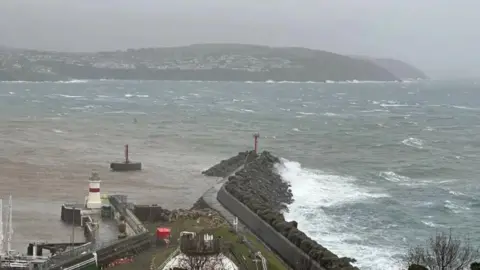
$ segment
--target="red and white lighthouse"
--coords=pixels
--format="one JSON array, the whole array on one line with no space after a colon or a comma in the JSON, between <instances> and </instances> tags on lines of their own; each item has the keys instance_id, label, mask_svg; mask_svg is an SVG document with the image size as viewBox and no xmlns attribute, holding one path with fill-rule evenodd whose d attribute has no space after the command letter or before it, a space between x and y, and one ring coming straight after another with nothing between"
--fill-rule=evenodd
<instances>
[{"instance_id":1,"label":"red and white lighthouse","mask_svg":"<svg viewBox=\"0 0 480 270\"><path fill-rule=\"evenodd\" d=\"M89 193L88 195L86 204L86 208L91 209L100 209L102 204L101 200L100 189L100 185L101 181L99 176L97 172L92 172L92 174L90 178L89 179Z\"/></svg>"}]
</instances>

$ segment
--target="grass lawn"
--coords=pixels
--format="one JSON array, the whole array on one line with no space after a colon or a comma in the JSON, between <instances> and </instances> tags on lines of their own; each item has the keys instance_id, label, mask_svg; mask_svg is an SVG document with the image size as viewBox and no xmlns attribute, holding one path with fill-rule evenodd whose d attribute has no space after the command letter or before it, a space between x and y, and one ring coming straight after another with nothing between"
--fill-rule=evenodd
<instances>
[{"instance_id":1,"label":"grass lawn","mask_svg":"<svg viewBox=\"0 0 480 270\"><path fill-rule=\"evenodd\" d=\"M218 227L214 228L209 224L208 219L203 217L196 220L186 219L178 220L172 223L151 225L149 227L149 231L154 231L158 227L166 227L171 228L172 236L172 244L176 244L176 241L179 237L181 231L206 232L213 234L215 236L220 236L224 239L224 243L229 246L233 256L237 260L237 264L242 265L248 269L257 269L251 258L249 247L243 243L238 235L230 231L229 226L225 224ZM258 241L256 237L250 234L245 235L245 236L254 248L253 252L260 251L267 260L268 262L268 269L275 270L282 270L286 269L283 263L270 251L263 246L263 244ZM156 266L161 264L160 260L157 260Z\"/></svg>"},{"instance_id":2,"label":"grass lawn","mask_svg":"<svg viewBox=\"0 0 480 270\"><path fill-rule=\"evenodd\" d=\"M171 242L169 248L163 247L159 247L153 248L143 253L136 257L133 263L117 266L113 269L124 270L148 270L153 262L155 270L167 259L178 246L178 241L181 231L200 232L207 232L216 236L221 236L224 240L225 245L229 247L230 252L229 257L233 258L241 269L253 270L258 268L252 260L251 252L260 251L267 261L269 270L283 270L287 269L280 260L260 243L254 235L246 234L245 236L252 245L254 250L250 251L249 247L243 243L238 235L230 231L228 224L218 225L213 225L209 217L202 217L196 220L192 219L180 219L174 222L168 223L145 224L145 227L154 235L157 227L166 227L171 229ZM257 266L261 269L261 263Z\"/></svg>"},{"instance_id":3,"label":"grass lawn","mask_svg":"<svg viewBox=\"0 0 480 270\"><path fill-rule=\"evenodd\" d=\"M222 227L224 228L219 228L212 232L215 235L220 236L232 244L231 248L231 252L235 254L236 259L240 261L239 263L243 265L248 269L257 269L255 264L252 260L250 255L252 252L247 245L242 243L243 242L240 236L230 231L229 227ZM268 269L275 270L282 270L287 269L284 265L272 252L265 248L263 244L259 242L255 236L248 233L244 233L245 238L250 242L253 247L253 252L260 251L267 261ZM261 269L261 263L258 264L259 269Z\"/></svg>"}]
</instances>

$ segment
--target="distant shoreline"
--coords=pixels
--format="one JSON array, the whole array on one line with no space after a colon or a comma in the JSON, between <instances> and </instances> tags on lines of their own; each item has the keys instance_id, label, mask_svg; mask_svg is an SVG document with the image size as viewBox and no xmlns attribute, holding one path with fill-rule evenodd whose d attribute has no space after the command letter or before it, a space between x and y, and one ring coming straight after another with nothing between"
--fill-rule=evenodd
<instances>
[{"instance_id":1,"label":"distant shoreline","mask_svg":"<svg viewBox=\"0 0 480 270\"><path fill-rule=\"evenodd\" d=\"M262 84L260 83L269 84L357 84L370 83L374 84L387 83L413 83L417 82L430 81L427 79L395 80L396 81L361 81L357 80L335 81L331 80L321 81L276 81L272 80L260 81L245 81L209 80L150 80L122 79L72 79L68 80L50 80L36 81L32 80L28 81L14 80L6 80L0 81L0 83L64 83L66 84L98 82L164 82L184 82L207 83L211 83L230 82L234 83L257 84Z\"/></svg>"},{"instance_id":2,"label":"distant shoreline","mask_svg":"<svg viewBox=\"0 0 480 270\"><path fill-rule=\"evenodd\" d=\"M274 47L238 44L198 44L182 47L131 49L124 51L115 51L91 53L72 53L0 48L0 81L66 81L72 78L93 80L98 79L133 80L208 81L250 81L254 82L277 81L314 82L341 81L400 81L409 78L427 78L423 72L412 66L399 60L347 56L325 51L291 47Z\"/></svg>"}]
</instances>

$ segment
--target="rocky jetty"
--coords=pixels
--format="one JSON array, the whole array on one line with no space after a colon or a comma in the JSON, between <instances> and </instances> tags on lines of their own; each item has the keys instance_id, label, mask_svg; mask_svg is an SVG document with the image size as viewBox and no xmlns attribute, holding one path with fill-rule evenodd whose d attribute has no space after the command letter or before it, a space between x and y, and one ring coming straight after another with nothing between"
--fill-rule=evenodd
<instances>
[{"instance_id":1,"label":"rocky jetty","mask_svg":"<svg viewBox=\"0 0 480 270\"><path fill-rule=\"evenodd\" d=\"M257 159L245 165L243 169L239 171L234 175L230 177L225 189L243 202L248 202L251 209L263 208L261 206L270 208L274 211L280 212L287 209L287 205L293 202L293 196L290 189L290 185L283 180L280 175L275 172L274 165L280 162L280 160L265 150Z\"/></svg>"},{"instance_id":2,"label":"rocky jetty","mask_svg":"<svg viewBox=\"0 0 480 270\"><path fill-rule=\"evenodd\" d=\"M229 177L229 180L225 186L226 190L249 208L299 248L309 255L312 260L316 261L322 266L330 270L359 270L350 264L354 259L344 257L340 258L336 255L310 238L304 233L298 229L296 221L287 222L282 213L293 200L291 191L289 186L274 169L275 164L279 162L279 159L270 153L265 151L255 160L245 165L245 167L234 175Z\"/></svg>"},{"instance_id":3,"label":"rocky jetty","mask_svg":"<svg viewBox=\"0 0 480 270\"><path fill-rule=\"evenodd\" d=\"M207 170L201 173L207 176L222 177L226 177L232 173L238 168L243 165L247 159L247 157L254 151L247 151L243 152L240 152L235 156L226 160L222 160L219 164L215 165Z\"/></svg>"}]
</instances>

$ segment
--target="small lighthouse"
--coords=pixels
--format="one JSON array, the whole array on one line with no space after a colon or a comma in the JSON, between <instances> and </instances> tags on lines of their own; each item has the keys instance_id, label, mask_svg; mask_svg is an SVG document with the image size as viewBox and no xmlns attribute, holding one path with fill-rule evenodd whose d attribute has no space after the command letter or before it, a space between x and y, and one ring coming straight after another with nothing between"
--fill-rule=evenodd
<instances>
[{"instance_id":1,"label":"small lighthouse","mask_svg":"<svg viewBox=\"0 0 480 270\"><path fill-rule=\"evenodd\" d=\"M97 172L92 172L92 174L90 178L89 179L89 192L86 204L86 208L91 209L100 209L102 204L101 200L100 189L100 185L101 181L99 176Z\"/></svg>"}]
</instances>

